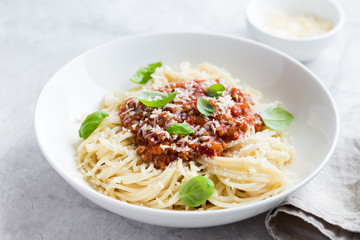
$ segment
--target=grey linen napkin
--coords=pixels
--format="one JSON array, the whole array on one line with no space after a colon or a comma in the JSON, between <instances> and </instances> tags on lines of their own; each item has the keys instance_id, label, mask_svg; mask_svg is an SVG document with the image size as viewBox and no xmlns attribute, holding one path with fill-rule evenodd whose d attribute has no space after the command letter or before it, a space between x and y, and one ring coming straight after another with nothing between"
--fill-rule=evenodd
<instances>
[{"instance_id":1,"label":"grey linen napkin","mask_svg":"<svg viewBox=\"0 0 360 240\"><path fill-rule=\"evenodd\" d=\"M350 111L341 119L340 134L338 143L333 155L323 170L309 183L291 196L280 205L269 212L265 220L265 224L270 235L275 239L353 239L360 239L360 105Z\"/></svg>"}]
</instances>

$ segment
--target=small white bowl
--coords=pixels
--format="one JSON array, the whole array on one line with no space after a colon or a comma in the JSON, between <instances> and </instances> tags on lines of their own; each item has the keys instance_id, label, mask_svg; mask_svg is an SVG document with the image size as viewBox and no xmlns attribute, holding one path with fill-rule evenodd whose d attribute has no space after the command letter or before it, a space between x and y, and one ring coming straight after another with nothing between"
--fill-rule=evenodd
<instances>
[{"instance_id":1,"label":"small white bowl","mask_svg":"<svg viewBox=\"0 0 360 240\"><path fill-rule=\"evenodd\" d=\"M343 25L344 23L344 14L341 8L334 2L330 0L253 0L249 2L246 11L246 19L248 32L254 39L276 48L286 53L300 61L307 61L312 59L317 56L320 52L332 42ZM265 24L266 19L270 11L277 10L289 15L310 14L318 18L326 20L331 22L333 26L331 30L323 34L317 36L306 38L291 38L281 37L273 34L266 29Z\"/></svg>"},{"instance_id":2,"label":"small white bowl","mask_svg":"<svg viewBox=\"0 0 360 240\"><path fill-rule=\"evenodd\" d=\"M322 82L303 65L279 51L253 41L229 36L199 33L166 33L146 35L122 39L91 50L69 62L52 77L39 96L35 113L35 128L40 147L50 164L69 184L90 200L108 210L121 215L139 221L159 225L177 227L206 227L225 224L252 217L277 205L292 193L311 180L325 165L334 148L338 133L338 118L334 102ZM240 79L243 83L261 91L269 102L279 100L295 117L289 134L293 137L297 155L288 168L298 176L299 180L295 185L275 196L261 201L229 209L206 211L184 211L162 210L126 203L101 194L91 187L82 177L75 163L76 147L79 143L78 130L80 126L79 116L98 110L102 97L108 92L117 89L127 90L136 84L128 80L139 67L160 60L168 66L176 66L185 59L194 64L201 63L206 61L226 69L235 77Z\"/></svg>"}]
</instances>

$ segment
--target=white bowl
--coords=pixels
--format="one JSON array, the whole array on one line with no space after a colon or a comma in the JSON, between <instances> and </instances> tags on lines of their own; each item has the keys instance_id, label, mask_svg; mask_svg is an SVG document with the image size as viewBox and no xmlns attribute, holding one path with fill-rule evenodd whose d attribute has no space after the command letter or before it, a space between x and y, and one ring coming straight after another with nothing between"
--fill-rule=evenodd
<instances>
[{"instance_id":1,"label":"white bowl","mask_svg":"<svg viewBox=\"0 0 360 240\"><path fill-rule=\"evenodd\" d=\"M254 39L276 48L290 55L300 61L307 61L313 59L333 41L344 23L344 14L341 8L334 2L330 0L253 0L249 2L246 11L246 21L248 31ZM323 34L317 36L306 38L288 38L276 36L265 29L265 22L268 15L271 10L278 10L289 15L309 14L309 13L320 19L324 19L331 22L333 26L331 30Z\"/></svg>"},{"instance_id":2,"label":"white bowl","mask_svg":"<svg viewBox=\"0 0 360 240\"><path fill-rule=\"evenodd\" d=\"M158 225L178 227L204 227L225 224L248 218L261 213L279 204L288 196L313 178L323 168L334 148L338 132L338 121L336 109L330 94L318 78L298 62L276 50L249 40L229 36L199 33L166 33L146 35L122 39L96 48L85 53L68 63L53 76L44 88L38 100L35 113L35 125L38 141L44 155L57 172L72 186L90 200L108 210L123 216L139 221ZM299 183L278 195L259 202L228 209L220 210L191 212L154 209L130 204L102 195L89 186L78 171L75 164L76 146L79 142L78 131L80 124L78 119L81 114L96 111L104 94L115 89L129 89L133 84L128 80L139 67L162 59L164 64L176 66L182 61L188 60L192 63L201 63L206 61L225 68L244 83L261 90L268 100L280 100L295 117L290 134L294 136L297 157L289 166L300 178Z\"/></svg>"}]
</instances>

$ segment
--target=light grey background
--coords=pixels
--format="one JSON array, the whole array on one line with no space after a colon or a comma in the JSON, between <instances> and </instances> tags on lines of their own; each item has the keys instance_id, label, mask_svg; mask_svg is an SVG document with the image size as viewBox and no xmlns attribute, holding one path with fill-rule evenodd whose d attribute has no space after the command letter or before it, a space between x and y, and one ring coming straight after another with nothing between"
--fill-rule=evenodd
<instances>
[{"instance_id":1,"label":"light grey background","mask_svg":"<svg viewBox=\"0 0 360 240\"><path fill-rule=\"evenodd\" d=\"M269 239L264 223L265 214L240 222L223 226L199 229L183 229L160 227L144 224L123 218L100 208L86 199L70 187L50 166L41 153L36 140L33 123L33 115L36 102L41 90L52 75L64 64L82 52L103 43L125 36L148 32L185 30L218 32L247 37L244 19L244 11L247 0L208 1L182 0L165 1L157 0L148 1L144 0L109 0L105 1L95 0L0 0L0 168L0 239L167 239ZM321 56L305 64L321 78L333 95L341 115L360 105L360 15L360 1L356 0L338 1L345 11L347 19L342 35Z\"/></svg>"}]
</instances>

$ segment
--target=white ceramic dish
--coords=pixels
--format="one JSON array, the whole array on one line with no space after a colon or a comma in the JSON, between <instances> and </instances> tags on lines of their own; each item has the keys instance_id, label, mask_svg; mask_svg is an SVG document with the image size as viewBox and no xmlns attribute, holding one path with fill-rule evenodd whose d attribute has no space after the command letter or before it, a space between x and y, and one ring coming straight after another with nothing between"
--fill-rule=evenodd
<instances>
[{"instance_id":1,"label":"white ceramic dish","mask_svg":"<svg viewBox=\"0 0 360 240\"><path fill-rule=\"evenodd\" d=\"M90 200L108 210L123 216L142 222L166 226L181 227L205 227L230 223L251 217L276 206L288 196L313 178L323 168L334 148L338 132L338 119L334 103L321 81L297 61L273 49L249 40L221 35L193 33L168 33L164 34L154 34L127 38L107 44L89 51L74 59L55 74L44 88L38 100L35 113L35 126L39 144L46 158L58 173L72 186ZM295 139L295 146L297 150L297 158L292 162L290 168L300 177L300 182L291 188L274 197L259 202L230 209L210 211L192 212L153 209L130 204L102 195L90 187L82 178L75 165L75 149L80 140L78 134L80 123L78 119L81 114L96 111L104 94L115 89L129 89L133 84L128 80L139 67L162 59L164 64L176 66L182 61L187 60L194 64L206 61L225 68L244 83L261 90L268 100L280 100L295 117L291 131Z\"/></svg>"},{"instance_id":2,"label":"white ceramic dish","mask_svg":"<svg viewBox=\"0 0 360 240\"><path fill-rule=\"evenodd\" d=\"M344 14L341 8L332 0L251 0L248 5L246 11L246 18L247 28L250 34L254 39L276 48L287 53L300 61L307 61L312 59L315 57L331 43L332 43L344 23ZM307 38L285 38L274 35L266 30L264 26L266 18L271 10L278 10L289 15L309 14L310 13L318 18L327 20L332 23L333 27L329 32L318 36Z\"/></svg>"}]
</instances>

